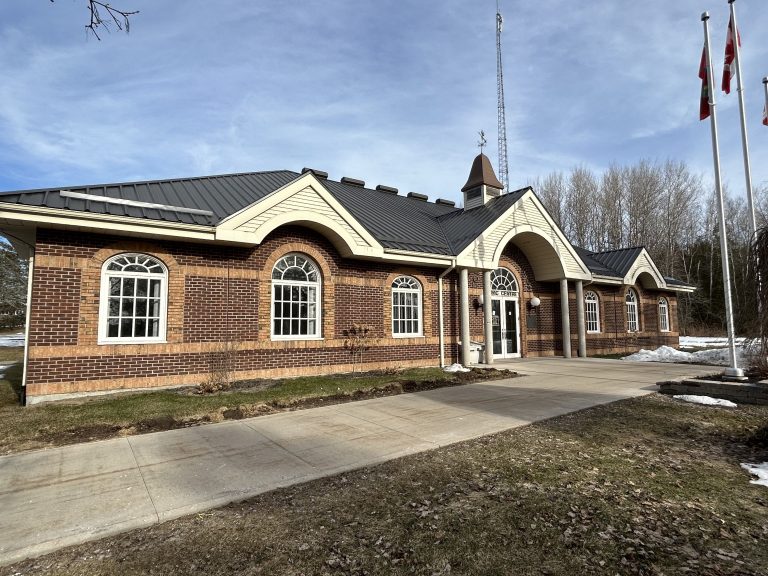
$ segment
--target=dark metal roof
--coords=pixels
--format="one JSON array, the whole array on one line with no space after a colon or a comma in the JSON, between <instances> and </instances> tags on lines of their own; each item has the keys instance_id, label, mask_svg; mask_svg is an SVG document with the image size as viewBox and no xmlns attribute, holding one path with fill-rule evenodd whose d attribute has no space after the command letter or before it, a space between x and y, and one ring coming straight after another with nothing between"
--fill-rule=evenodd
<instances>
[{"instance_id":1,"label":"dark metal roof","mask_svg":"<svg viewBox=\"0 0 768 576\"><path fill-rule=\"evenodd\" d=\"M204 177L55 188L0 193L0 202L28 205L102 214L213 226L228 216L241 210L295 179L299 174L289 171L246 173ZM165 209L152 208L108 203L86 199L61 196L62 190L83 194L165 205ZM174 211L174 207L208 211L212 215L192 214L179 209Z\"/></svg>"},{"instance_id":2,"label":"dark metal roof","mask_svg":"<svg viewBox=\"0 0 768 576\"><path fill-rule=\"evenodd\" d=\"M597 261L604 266L614 271L616 275L623 278L629 271L634 263L641 253L644 247L633 247L631 248L621 249L596 253L591 253L591 258Z\"/></svg>"},{"instance_id":3,"label":"dark metal roof","mask_svg":"<svg viewBox=\"0 0 768 576\"><path fill-rule=\"evenodd\" d=\"M385 248L405 250L447 255L451 255L450 246L437 219L444 214L462 211L453 207L427 202L417 199L356 186L352 186L339 182L329 180L322 183L329 191L368 231Z\"/></svg>"},{"instance_id":4,"label":"dark metal roof","mask_svg":"<svg viewBox=\"0 0 768 576\"><path fill-rule=\"evenodd\" d=\"M597 260L593 258L594 253L580 247L574 246L576 252L591 272L596 275L620 278L624 276L619 275L616 271L606 266Z\"/></svg>"},{"instance_id":5,"label":"dark metal roof","mask_svg":"<svg viewBox=\"0 0 768 576\"><path fill-rule=\"evenodd\" d=\"M458 254L465 248L518 200L530 188L524 188L492 199L485 205L469 210L451 210L439 218L440 225L448 241L453 254Z\"/></svg>"},{"instance_id":6,"label":"dark metal roof","mask_svg":"<svg viewBox=\"0 0 768 576\"><path fill-rule=\"evenodd\" d=\"M244 209L299 177L297 172L282 170L203 177L19 191L0 193L0 202L112 215L211 226ZM376 190L363 187L357 182L344 182L322 179L321 183L340 204L385 248L441 255L457 255L509 209L529 188L522 189L490 200L487 204L467 211L442 202L430 203L416 195L410 197L394 194L391 188ZM160 205L160 208L109 203L92 199L77 198L78 193ZM62 191L74 193L75 197L61 195Z\"/></svg>"},{"instance_id":7,"label":"dark metal roof","mask_svg":"<svg viewBox=\"0 0 768 576\"><path fill-rule=\"evenodd\" d=\"M677 286L691 288L696 288L695 286L674 278L672 277L664 276L665 283L670 286Z\"/></svg>"}]
</instances>

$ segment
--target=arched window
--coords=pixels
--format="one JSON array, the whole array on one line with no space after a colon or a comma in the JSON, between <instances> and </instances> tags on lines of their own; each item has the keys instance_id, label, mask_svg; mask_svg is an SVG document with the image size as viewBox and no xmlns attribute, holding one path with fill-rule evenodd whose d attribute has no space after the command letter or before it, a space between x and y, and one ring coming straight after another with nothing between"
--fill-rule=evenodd
<instances>
[{"instance_id":1,"label":"arched window","mask_svg":"<svg viewBox=\"0 0 768 576\"><path fill-rule=\"evenodd\" d=\"M114 342L121 343L161 342L165 340L167 300L167 270L164 264L152 256L136 253L125 253L113 257L104 263L102 270L100 311L99 316L99 342L106 343Z\"/></svg>"},{"instance_id":2,"label":"arched window","mask_svg":"<svg viewBox=\"0 0 768 576\"><path fill-rule=\"evenodd\" d=\"M584 293L585 309L586 331L589 333L600 333L600 321L599 302L597 294L591 290Z\"/></svg>"},{"instance_id":3,"label":"arched window","mask_svg":"<svg viewBox=\"0 0 768 576\"><path fill-rule=\"evenodd\" d=\"M320 319L321 285L318 267L303 254L288 254L277 261L272 272L272 336L278 338L294 339L320 337Z\"/></svg>"},{"instance_id":4,"label":"arched window","mask_svg":"<svg viewBox=\"0 0 768 576\"><path fill-rule=\"evenodd\" d=\"M669 312L669 307L667 299L663 297L661 297L658 302L658 307L659 325L660 331L665 332L670 331Z\"/></svg>"},{"instance_id":5,"label":"arched window","mask_svg":"<svg viewBox=\"0 0 768 576\"><path fill-rule=\"evenodd\" d=\"M518 285L515 277L510 271L504 268L498 268L492 272L491 281L492 294L496 296L517 297L519 293Z\"/></svg>"},{"instance_id":6,"label":"arched window","mask_svg":"<svg viewBox=\"0 0 768 576\"><path fill-rule=\"evenodd\" d=\"M625 301L626 303L627 327L627 332L635 332L639 331L638 302L638 298L636 293L633 288L629 288L626 293Z\"/></svg>"},{"instance_id":7,"label":"arched window","mask_svg":"<svg viewBox=\"0 0 768 576\"><path fill-rule=\"evenodd\" d=\"M399 276L392 282L392 331L394 337L418 336L422 335L421 291L421 284L414 278L409 276Z\"/></svg>"}]
</instances>

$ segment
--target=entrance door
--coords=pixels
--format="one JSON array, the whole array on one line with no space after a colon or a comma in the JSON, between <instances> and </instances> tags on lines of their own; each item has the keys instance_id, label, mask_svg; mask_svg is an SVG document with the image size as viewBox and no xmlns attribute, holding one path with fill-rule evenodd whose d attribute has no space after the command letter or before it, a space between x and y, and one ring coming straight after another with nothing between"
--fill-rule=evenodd
<instances>
[{"instance_id":1,"label":"entrance door","mask_svg":"<svg viewBox=\"0 0 768 576\"><path fill-rule=\"evenodd\" d=\"M505 358L516 357L520 357L519 338L519 326L518 319L519 317L518 300L510 298L492 298L492 316L493 350L494 357Z\"/></svg>"}]
</instances>

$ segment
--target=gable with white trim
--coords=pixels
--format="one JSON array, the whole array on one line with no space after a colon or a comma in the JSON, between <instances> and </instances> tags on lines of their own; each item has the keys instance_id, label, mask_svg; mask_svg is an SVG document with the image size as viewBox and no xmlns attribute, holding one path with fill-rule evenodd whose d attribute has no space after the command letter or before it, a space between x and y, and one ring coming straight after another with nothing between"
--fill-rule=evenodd
<instances>
[{"instance_id":1,"label":"gable with white trim","mask_svg":"<svg viewBox=\"0 0 768 576\"><path fill-rule=\"evenodd\" d=\"M625 276L623 282L628 285L633 285L637 283L638 279L641 275L646 274L643 278L642 285L647 288L667 288L666 282L651 258L647 251L643 249L638 256ZM644 278L650 278L656 285L649 285Z\"/></svg>"},{"instance_id":2,"label":"gable with white trim","mask_svg":"<svg viewBox=\"0 0 768 576\"><path fill-rule=\"evenodd\" d=\"M379 257L383 255L383 248L370 234L322 185L312 173L306 173L292 182L277 190L261 200L222 221L216 228L216 239L249 244L260 244L269 233L281 226L289 224L299 224L319 231L331 240L342 255L349 256Z\"/></svg>"},{"instance_id":3,"label":"gable with white trim","mask_svg":"<svg viewBox=\"0 0 768 576\"><path fill-rule=\"evenodd\" d=\"M529 190L463 251L458 258L459 265L479 268L490 269L498 267L500 256L508 242L513 241L522 249L532 266L537 280L544 281L558 280L563 278L587 280L591 280L591 273L533 192Z\"/></svg>"}]
</instances>

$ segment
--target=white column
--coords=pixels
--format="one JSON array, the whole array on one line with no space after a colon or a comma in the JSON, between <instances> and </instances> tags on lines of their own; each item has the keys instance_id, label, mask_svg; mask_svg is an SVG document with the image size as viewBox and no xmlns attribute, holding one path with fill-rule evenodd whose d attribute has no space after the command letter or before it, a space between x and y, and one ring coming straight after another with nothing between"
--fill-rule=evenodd
<instances>
[{"instance_id":1,"label":"white column","mask_svg":"<svg viewBox=\"0 0 768 576\"><path fill-rule=\"evenodd\" d=\"M492 314L492 302L491 279L492 271L483 271L483 299L484 303L483 307L484 321L485 358L485 364L493 364L493 337Z\"/></svg>"},{"instance_id":2,"label":"white column","mask_svg":"<svg viewBox=\"0 0 768 576\"><path fill-rule=\"evenodd\" d=\"M571 358L570 327L568 288L568 284L567 279L561 279L560 282L561 304L561 319L562 329L563 351L565 358Z\"/></svg>"},{"instance_id":3,"label":"white column","mask_svg":"<svg viewBox=\"0 0 768 576\"><path fill-rule=\"evenodd\" d=\"M584 308L583 281L579 280L576 283L576 294L577 316L578 346L578 353L579 357L584 358L587 356L586 345L585 311Z\"/></svg>"},{"instance_id":4,"label":"white column","mask_svg":"<svg viewBox=\"0 0 768 576\"><path fill-rule=\"evenodd\" d=\"M461 342L460 363L465 366L470 365L470 325L468 283L468 270L464 268L459 271L459 278L460 320L460 332Z\"/></svg>"}]
</instances>

